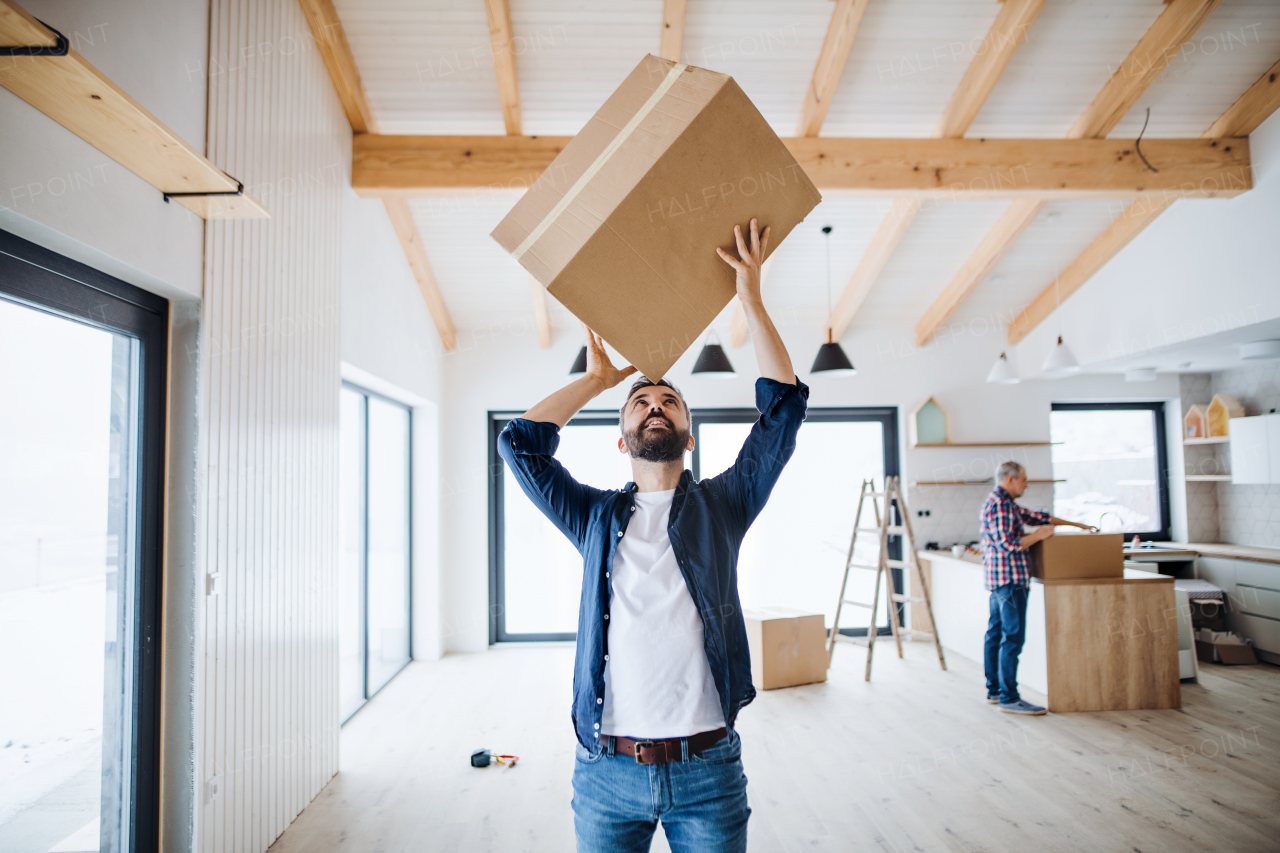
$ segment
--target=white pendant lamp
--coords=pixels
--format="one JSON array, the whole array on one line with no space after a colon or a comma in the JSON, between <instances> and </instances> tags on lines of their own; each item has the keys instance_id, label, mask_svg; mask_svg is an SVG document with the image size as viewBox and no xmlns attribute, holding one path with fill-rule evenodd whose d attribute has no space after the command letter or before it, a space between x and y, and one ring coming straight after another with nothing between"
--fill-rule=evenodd
<instances>
[{"instance_id":1,"label":"white pendant lamp","mask_svg":"<svg viewBox=\"0 0 1280 853\"><path fill-rule=\"evenodd\" d=\"M1059 328L1059 333L1055 347L1049 354L1042 366L1042 372L1053 378L1059 378L1078 373L1081 369L1078 361L1069 347L1065 344L1061 333L1060 292L1060 269L1055 245L1055 297L1056 305L1055 312L1058 316ZM1051 220L1056 220L1060 214L1056 212L1047 216Z\"/></svg>"},{"instance_id":2,"label":"white pendant lamp","mask_svg":"<svg viewBox=\"0 0 1280 853\"><path fill-rule=\"evenodd\" d=\"M1002 351L987 377L986 382L992 384L1012 385L1021 382L1015 367L1007 357L1006 351ZM994 276L993 283L997 288L1000 299L998 317L1003 317L1003 276Z\"/></svg>"},{"instance_id":3,"label":"white pendant lamp","mask_svg":"<svg viewBox=\"0 0 1280 853\"><path fill-rule=\"evenodd\" d=\"M992 384L1010 385L1020 383L1020 378L1015 369L1003 350L987 377L986 382Z\"/></svg>"},{"instance_id":4,"label":"white pendant lamp","mask_svg":"<svg viewBox=\"0 0 1280 853\"><path fill-rule=\"evenodd\" d=\"M1068 346L1064 343L1063 338L1059 335L1055 346L1046 359L1042 367L1043 372L1053 377L1063 377L1079 372L1081 368L1076 358Z\"/></svg>"}]
</instances>

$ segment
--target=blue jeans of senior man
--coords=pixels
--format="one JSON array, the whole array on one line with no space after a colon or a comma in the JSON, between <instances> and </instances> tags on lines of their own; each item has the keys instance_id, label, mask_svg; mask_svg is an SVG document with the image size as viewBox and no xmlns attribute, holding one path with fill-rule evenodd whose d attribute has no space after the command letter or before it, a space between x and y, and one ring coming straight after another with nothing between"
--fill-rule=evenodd
<instances>
[{"instance_id":1,"label":"blue jeans of senior man","mask_svg":"<svg viewBox=\"0 0 1280 853\"><path fill-rule=\"evenodd\" d=\"M741 740L731 728L728 735L706 750L685 760L642 766L631 757L615 751L613 737L601 738L601 748L593 753L577 744L572 798L578 853L626 853L649 850L652 837L660 821L672 853L739 853L746 850L748 815L746 781L741 762Z\"/></svg>"},{"instance_id":2,"label":"blue jeans of senior man","mask_svg":"<svg viewBox=\"0 0 1280 853\"><path fill-rule=\"evenodd\" d=\"M1029 591L1027 587L1010 583L999 586L991 592L989 604L990 614L984 649L986 682L988 695L998 695L1002 704L1019 701L1017 678L1018 658L1024 644L1026 627L1025 620Z\"/></svg>"}]
</instances>

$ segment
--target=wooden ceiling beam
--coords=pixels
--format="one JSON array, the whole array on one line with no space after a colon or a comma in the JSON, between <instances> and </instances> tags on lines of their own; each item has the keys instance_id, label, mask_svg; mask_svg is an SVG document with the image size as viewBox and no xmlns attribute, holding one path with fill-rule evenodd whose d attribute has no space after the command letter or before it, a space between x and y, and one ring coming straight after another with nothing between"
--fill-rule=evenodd
<instances>
[{"instance_id":1,"label":"wooden ceiling beam","mask_svg":"<svg viewBox=\"0 0 1280 853\"><path fill-rule=\"evenodd\" d=\"M1009 324L1008 343L1013 346L1022 341L1064 301L1077 291L1165 210L1173 204L1176 197L1163 199L1145 199L1133 204L1060 273L1056 285L1051 283ZM1245 137L1280 108L1280 62L1277 62L1204 133L1206 138Z\"/></svg>"},{"instance_id":2,"label":"wooden ceiling beam","mask_svg":"<svg viewBox=\"0 0 1280 853\"><path fill-rule=\"evenodd\" d=\"M932 134L936 138L960 138L965 134L1044 5L1046 0L1007 0L1002 7ZM901 239L906 234L921 206L917 199L899 197L894 202L836 304L824 328L824 339L838 340L845 332L878 279Z\"/></svg>"},{"instance_id":3,"label":"wooden ceiling beam","mask_svg":"<svg viewBox=\"0 0 1280 853\"><path fill-rule=\"evenodd\" d=\"M825 193L858 198L1127 198L1156 195L1194 183L1193 193L1206 197L1235 195L1251 189L1248 144L1223 146L1212 140L1153 139L1143 142L1143 153L1162 164L1157 174L1146 168L1131 142L1118 140L791 138L782 140L815 185ZM448 195L467 190L527 190L568 143L569 137L449 136L387 136L358 134L353 143L352 186L362 197Z\"/></svg>"},{"instance_id":4,"label":"wooden ceiling beam","mask_svg":"<svg viewBox=\"0 0 1280 853\"><path fill-rule=\"evenodd\" d=\"M298 0L308 22L319 52L325 64L352 129L356 133L378 133L377 126L352 52L336 9L332 0Z\"/></svg>"},{"instance_id":5,"label":"wooden ceiling beam","mask_svg":"<svg viewBox=\"0 0 1280 853\"><path fill-rule=\"evenodd\" d=\"M660 57L670 61L679 62L681 58L683 38L685 23L687 0L664 0L662 24L660 39Z\"/></svg>"},{"instance_id":6,"label":"wooden ceiling beam","mask_svg":"<svg viewBox=\"0 0 1280 853\"><path fill-rule=\"evenodd\" d=\"M269 218L269 213L257 200L238 190L238 180L222 171L68 45L60 43L56 34L10 0L0 0L0 46L66 49L61 55L8 56L0 59L0 84L164 194L205 219L246 219Z\"/></svg>"},{"instance_id":7,"label":"wooden ceiling beam","mask_svg":"<svg viewBox=\"0 0 1280 853\"><path fill-rule=\"evenodd\" d=\"M805 99L796 133L800 137L817 137L825 120L831 102L845 67L858 29L869 0L836 0L834 9Z\"/></svg>"},{"instance_id":8,"label":"wooden ceiling beam","mask_svg":"<svg viewBox=\"0 0 1280 853\"><path fill-rule=\"evenodd\" d=\"M353 132L353 140L358 140L376 132L376 124L351 48L332 0L300 0L303 11ZM384 206L446 352L456 350L456 334L454 325L429 263L407 201L402 198L383 198Z\"/></svg>"},{"instance_id":9,"label":"wooden ceiling beam","mask_svg":"<svg viewBox=\"0 0 1280 853\"><path fill-rule=\"evenodd\" d=\"M508 0L484 0L489 29L499 95L506 134L511 135L521 135L522 119L513 29Z\"/></svg>"},{"instance_id":10,"label":"wooden ceiling beam","mask_svg":"<svg viewBox=\"0 0 1280 853\"><path fill-rule=\"evenodd\" d=\"M1068 141L1104 138L1129 110L1219 4L1222 0L1172 0L1066 134ZM1046 201L1026 201L1014 202L917 323L915 334L917 346L925 345L994 268L1044 208Z\"/></svg>"},{"instance_id":11,"label":"wooden ceiling beam","mask_svg":"<svg viewBox=\"0 0 1280 853\"><path fill-rule=\"evenodd\" d=\"M450 352L456 349L456 331L432 270L407 201L399 198L389 198L383 200L395 231L439 334L445 351Z\"/></svg>"}]
</instances>

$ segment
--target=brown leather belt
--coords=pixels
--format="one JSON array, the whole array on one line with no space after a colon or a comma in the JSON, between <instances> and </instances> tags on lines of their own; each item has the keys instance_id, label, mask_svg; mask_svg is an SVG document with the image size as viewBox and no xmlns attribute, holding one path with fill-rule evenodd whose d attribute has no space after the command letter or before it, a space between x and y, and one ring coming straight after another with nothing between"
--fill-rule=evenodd
<instances>
[{"instance_id":1,"label":"brown leather belt","mask_svg":"<svg viewBox=\"0 0 1280 853\"><path fill-rule=\"evenodd\" d=\"M685 740L688 744L688 755L691 757L706 750L727 736L727 729L722 727L715 730L701 733L685 738L674 738L662 740L635 740L625 737L617 736L613 737L616 754L633 757L640 765L675 762L683 760L681 741Z\"/></svg>"}]
</instances>

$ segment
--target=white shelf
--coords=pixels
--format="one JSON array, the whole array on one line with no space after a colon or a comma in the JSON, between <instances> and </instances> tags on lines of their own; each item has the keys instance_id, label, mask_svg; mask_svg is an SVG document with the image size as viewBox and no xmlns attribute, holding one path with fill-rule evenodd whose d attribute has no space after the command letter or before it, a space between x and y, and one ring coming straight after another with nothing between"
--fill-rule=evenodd
<instances>
[{"instance_id":1,"label":"white shelf","mask_svg":"<svg viewBox=\"0 0 1280 853\"><path fill-rule=\"evenodd\" d=\"M1189 482L1230 482L1232 479L1231 474L1196 475L1186 475L1185 480Z\"/></svg>"},{"instance_id":2,"label":"white shelf","mask_svg":"<svg viewBox=\"0 0 1280 853\"><path fill-rule=\"evenodd\" d=\"M1213 436L1205 438L1184 438L1183 445L1204 445L1228 443L1231 437L1227 436Z\"/></svg>"}]
</instances>

